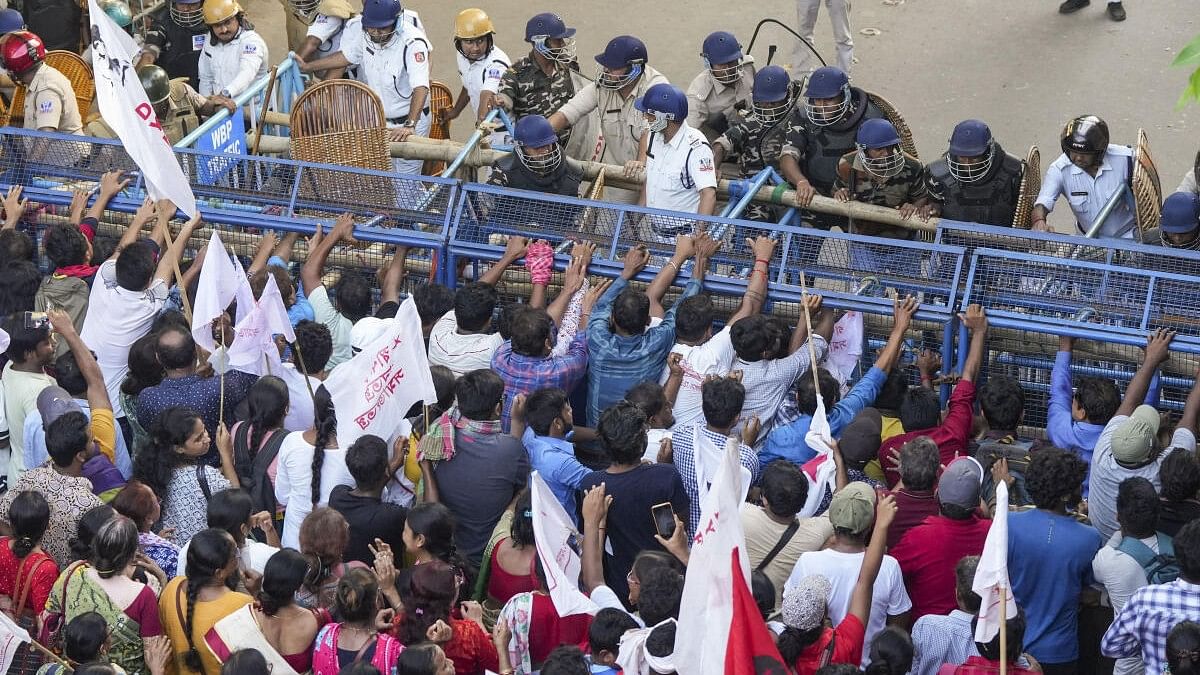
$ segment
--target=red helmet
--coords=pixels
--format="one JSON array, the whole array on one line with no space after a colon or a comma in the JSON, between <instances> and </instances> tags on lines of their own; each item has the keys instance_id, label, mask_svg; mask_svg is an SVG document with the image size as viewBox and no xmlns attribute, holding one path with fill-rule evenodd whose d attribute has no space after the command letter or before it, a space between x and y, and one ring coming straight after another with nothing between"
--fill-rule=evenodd
<instances>
[{"instance_id":1,"label":"red helmet","mask_svg":"<svg viewBox=\"0 0 1200 675\"><path fill-rule=\"evenodd\" d=\"M23 30L9 33L0 38L0 59L7 70L15 74L20 75L45 59L46 50L43 41L34 33Z\"/></svg>"}]
</instances>

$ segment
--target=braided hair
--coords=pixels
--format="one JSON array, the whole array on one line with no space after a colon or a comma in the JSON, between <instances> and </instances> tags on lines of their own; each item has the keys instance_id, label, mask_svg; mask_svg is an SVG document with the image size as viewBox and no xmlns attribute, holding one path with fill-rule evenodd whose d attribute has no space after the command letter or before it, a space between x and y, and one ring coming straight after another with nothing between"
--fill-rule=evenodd
<instances>
[{"instance_id":1,"label":"braided hair","mask_svg":"<svg viewBox=\"0 0 1200 675\"><path fill-rule=\"evenodd\" d=\"M286 383L278 377L267 375L258 379L250 389L246 398L248 410L247 423L250 429L248 448L249 459L253 461L267 432L282 428L289 405L289 393Z\"/></svg>"},{"instance_id":2,"label":"braided hair","mask_svg":"<svg viewBox=\"0 0 1200 675\"><path fill-rule=\"evenodd\" d=\"M187 650L184 655L184 663L190 670L204 672L200 653L196 646L193 635L195 610L199 593L204 587L212 585L218 572L227 566L237 553L236 546L231 536L225 531L213 528L209 528L198 533L191 539L188 550L185 572L186 596L186 617L182 628L187 640Z\"/></svg>"},{"instance_id":3,"label":"braided hair","mask_svg":"<svg viewBox=\"0 0 1200 675\"><path fill-rule=\"evenodd\" d=\"M412 507L407 515L406 524L414 537L420 535L424 537L423 549L435 558L451 566L455 573L459 578L463 587L473 587L476 571L469 561L459 553L454 542L455 522L453 515L443 503L423 502Z\"/></svg>"},{"instance_id":4,"label":"braided hair","mask_svg":"<svg viewBox=\"0 0 1200 675\"><path fill-rule=\"evenodd\" d=\"M13 500L9 510L9 520L13 529L12 552L20 560L24 560L42 539L48 527L50 515L49 506L45 498L39 491L23 491Z\"/></svg>"},{"instance_id":5,"label":"braided hair","mask_svg":"<svg viewBox=\"0 0 1200 675\"><path fill-rule=\"evenodd\" d=\"M336 437L337 420L331 396L325 386L321 385L316 390L314 396L314 427L316 436L314 442L314 450L311 468L311 489L312 503L314 507L320 502L321 488L321 473L326 445Z\"/></svg>"}]
</instances>

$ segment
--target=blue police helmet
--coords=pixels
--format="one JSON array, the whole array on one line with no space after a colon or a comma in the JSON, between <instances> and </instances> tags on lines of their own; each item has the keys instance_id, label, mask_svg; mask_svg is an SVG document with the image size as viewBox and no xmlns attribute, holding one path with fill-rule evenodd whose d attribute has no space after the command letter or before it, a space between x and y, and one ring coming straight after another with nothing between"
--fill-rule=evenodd
<instances>
[{"instance_id":1,"label":"blue police helmet","mask_svg":"<svg viewBox=\"0 0 1200 675\"><path fill-rule=\"evenodd\" d=\"M403 10L399 0L364 0L362 16L362 26L369 28L384 28L393 26Z\"/></svg>"},{"instance_id":2,"label":"blue police helmet","mask_svg":"<svg viewBox=\"0 0 1200 675\"><path fill-rule=\"evenodd\" d=\"M595 60L602 66L606 68L615 69L636 63L643 63L649 60L645 44L638 38L628 35L620 35L609 41L603 53L596 55Z\"/></svg>"},{"instance_id":3,"label":"blue police helmet","mask_svg":"<svg viewBox=\"0 0 1200 675\"><path fill-rule=\"evenodd\" d=\"M988 126L980 120L968 119L955 126L949 141L949 151L951 155L962 157L974 157L983 155L988 152L992 139L992 135Z\"/></svg>"},{"instance_id":4,"label":"blue police helmet","mask_svg":"<svg viewBox=\"0 0 1200 675\"><path fill-rule=\"evenodd\" d=\"M0 34L5 34L25 29L25 21L21 13L16 10L10 8L6 8L0 11Z\"/></svg>"},{"instance_id":5,"label":"blue police helmet","mask_svg":"<svg viewBox=\"0 0 1200 675\"><path fill-rule=\"evenodd\" d=\"M771 103L781 101L787 98L791 81L790 77L785 69L777 65L772 65L764 68L756 73L752 93L752 101L756 103Z\"/></svg>"},{"instance_id":6,"label":"blue police helmet","mask_svg":"<svg viewBox=\"0 0 1200 675\"><path fill-rule=\"evenodd\" d=\"M856 133L856 144L868 149L876 149L899 145L900 139L896 130L892 123L885 119L873 118L863 122Z\"/></svg>"},{"instance_id":7,"label":"blue police helmet","mask_svg":"<svg viewBox=\"0 0 1200 675\"><path fill-rule=\"evenodd\" d=\"M542 115L532 114L521 118L515 125L514 139L518 145L529 147L543 147L557 143L558 139L556 133L548 120Z\"/></svg>"},{"instance_id":8,"label":"blue police helmet","mask_svg":"<svg viewBox=\"0 0 1200 675\"><path fill-rule=\"evenodd\" d=\"M532 42L535 37L550 39L565 39L575 36L576 28L568 28L560 17L553 13L541 13L533 17L527 22L525 34L525 42Z\"/></svg>"},{"instance_id":9,"label":"blue police helmet","mask_svg":"<svg viewBox=\"0 0 1200 675\"><path fill-rule=\"evenodd\" d=\"M810 76L804 96L811 99L825 99L834 98L842 94L849 81L847 74L838 68L831 66L826 66L817 69Z\"/></svg>"},{"instance_id":10,"label":"blue police helmet","mask_svg":"<svg viewBox=\"0 0 1200 675\"><path fill-rule=\"evenodd\" d=\"M667 83L660 83L649 88L644 95L635 101L635 108L640 111L666 115L676 122L681 122L686 119L688 112L688 104L686 95L681 89Z\"/></svg>"},{"instance_id":11,"label":"blue police helmet","mask_svg":"<svg viewBox=\"0 0 1200 675\"><path fill-rule=\"evenodd\" d=\"M733 34L725 31L716 31L707 36L702 44L702 56L712 65L730 63L740 60L743 56L741 46Z\"/></svg>"},{"instance_id":12,"label":"blue police helmet","mask_svg":"<svg viewBox=\"0 0 1200 675\"><path fill-rule=\"evenodd\" d=\"M1200 197L1192 193L1182 192L1177 192L1167 197L1162 206L1160 226L1163 233L1178 234L1190 233L1200 227Z\"/></svg>"}]
</instances>

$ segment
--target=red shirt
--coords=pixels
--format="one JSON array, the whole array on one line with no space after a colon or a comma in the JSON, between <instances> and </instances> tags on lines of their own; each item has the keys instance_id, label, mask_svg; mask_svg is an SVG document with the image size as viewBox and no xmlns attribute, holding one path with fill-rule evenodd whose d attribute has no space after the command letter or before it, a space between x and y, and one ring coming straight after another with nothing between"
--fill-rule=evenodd
<instances>
[{"instance_id":1,"label":"red shirt","mask_svg":"<svg viewBox=\"0 0 1200 675\"><path fill-rule=\"evenodd\" d=\"M939 427L908 432L889 438L881 444L878 456L884 471L888 486L894 486L899 480L899 475L896 471L891 459L891 450L900 447L908 441L920 436L928 436L938 445L942 465L946 465L956 457L967 453L969 440L973 419L973 407L976 390L974 382L962 379L955 388L950 398L946 415Z\"/></svg>"},{"instance_id":2,"label":"red shirt","mask_svg":"<svg viewBox=\"0 0 1200 675\"><path fill-rule=\"evenodd\" d=\"M971 656L963 664L956 666L949 664L943 665L938 674L947 673L954 675L991 675L1000 673L1000 666L999 661L991 661L980 656ZM1034 675L1039 672L1019 667L1009 662L1007 672L1011 675Z\"/></svg>"},{"instance_id":3,"label":"red shirt","mask_svg":"<svg viewBox=\"0 0 1200 675\"><path fill-rule=\"evenodd\" d=\"M558 615L550 596L534 592L530 621L529 634L530 658L533 665L540 665L554 649L561 645L576 645L588 652L588 634L592 618L590 614L579 614L563 617Z\"/></svg>"},{"instance_id":4,"label":"red shirt","mask_svg":"<svg viewBox=\"0 0 1200 675\"><path fill-rule=\"evenodd\" d=\"M836 628L831 629L827 628L818 640L804 649L796 660L795 667L795 675L814 675L819 668L830 640L834 640L833 654L829 664L850 664L858 666L861 662L865 636L865 626L856 616L848 614Z\"/></svg>"},{"instance_id":5,"label":"red shirt","mask_svg":"<svg viewBox=\"0 0 1200 675\"><path fill-rule=\"evenodd\" d=\"M453 637L449 642L442 645L447 659L454 663L456 673L471 674L499 670L498 653L490 635L485 632L478 624L471 620L450 619L449 623L453 631Z\"/></svg>"},{"instance_id":6,"label":"red shirt","mask_svg":"<svg viewBox=\"0 0 1200 675\"><path fill-rule=\"evenodd\" d=\"M889 553L898 560L912 604L911 617L914 622L926 614L945 615L957 608L955 567L962 557L981 554L991 522L973 515L968 520L956 520L939 515L928 517L925 522L909 531Z\"/></svg>"},{"instance_id":7,"label":"red shirt","mask_svg":"<svg viewBox=\"0 0 1200 675\"><path fill-rule=\"evenodd\" d=\"M940 513L933 490L915 491L906 489L891 491L892 495L895 499L897 510L892 523L888 529L887 547L889 551L897 545L905 533L919 525L928 517Z\"/></svg>"},{"instance_id":8,"label":"red shirt","mask_svg":"<svg viewBox=\"0 0 1200 675\"><path fill-rule=\"evenodd\" d=\"M10 598L14 612L20 600L20 595L27 592L23 613L35 617L43 611L52 588L59 573L56 562L44 552L35 553L19 561L11 550L11 538L0 538L0 594ZM18 578L20 582L20 589L17 588Z\"/></svg>"}]
</instances>

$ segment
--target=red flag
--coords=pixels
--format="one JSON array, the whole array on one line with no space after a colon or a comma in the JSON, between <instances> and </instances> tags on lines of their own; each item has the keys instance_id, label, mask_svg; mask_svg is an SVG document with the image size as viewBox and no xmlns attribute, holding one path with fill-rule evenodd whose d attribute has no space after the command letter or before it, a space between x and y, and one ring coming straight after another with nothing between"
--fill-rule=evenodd
<instances>
[{"instance_id":1,"label":"red flag","mask_svg":"<svg viewBox=\"0 0 1200 675\"><path fill-rule=\"evenodd\" d=\"M732 550L733 612L726 652L724 672L728 675L783 675L789 672L785 666L767 626L762 617L741 571L738 548Z\"/></svg>"}]
</instances>

